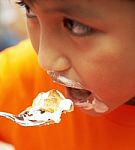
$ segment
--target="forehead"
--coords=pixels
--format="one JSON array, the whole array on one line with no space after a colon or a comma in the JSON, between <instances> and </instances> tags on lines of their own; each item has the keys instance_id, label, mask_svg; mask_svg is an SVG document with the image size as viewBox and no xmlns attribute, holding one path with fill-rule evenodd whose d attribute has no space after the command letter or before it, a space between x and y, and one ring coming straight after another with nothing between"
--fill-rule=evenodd
<instances>
[{"instance_id":1,"label":"forehead","mask_svg":"<svg viewBox=\"0 0 135 150\"><path fill-rule=\"evenodd\" d=\"M69 14L79 15L83 17L91 16L91 17L95 16L98 17L98 13L96 14L92 9L92 5L91 3L95 1L98 1L96 0L71 0L73 1L69 0L23 0L32 6L36 8L40 8L41 11L42 9L42 11L47 13L47 12L51 13L49 12L60 12L71 15Z\"/></svg>"},{"instance_id":2,"label":"forehead","mask_svg":"<svg viewBox=\"0 0 135 150\"><path fill-rule=\"evenodd\" d=\"M54 3L61 2L68 2L69 3L74 1L78 2L76 1L80 2L79 1L83 3L83 2L87 2L98 1L103 1L101 2L105 1L109 1L107 0L82 0L84 1L80 0L71 0L73 1L69 0L25 0L30 3L41 2L56 2ZM135 2L135 0L113 0L114 1L118 1L125 2L123 1L131 2ZM111 1L113 1L111 0L109 0Z\"/></svg>"},{"instance_id":3,"label":"forehead","mask_svg":"<svg viewBox=\"0 0 135 150\"><path fill-rule=\"evenodd\" d=\"M111 7L112 5L114 6L115 4L115 7L125 5L126 2L126 6L127 5L131 4L135 2L135 0L108 0L110 1L106 0L24 0L24 2L26 2L32 6L32 5L34 6L35 4L38 8L38 6L41 7L47 7L60 6L64 7L63 6L65 7L66 6L68 7L73 5L82 8L80 7L84 8L83 7L87 9L88 7L88 9L94 7L92 6L97 7L97 6L100 7L98 6Z\"/></svg>"},{"instance_id":4,"label":"forehead","mask_svg":"<svg viewBox=\"0 0 135 150\"><path fill-rule=\"evenodd\" d=\"M135 13L135 6L131 3L134 3L135 1L135 0L97 0L24 0L28 5L36 8L39 10L40 10L45 13L51 13L60 12L65 14L70 15L74 14L74 16L82 16L82 17L87 19L88 18L102 18L108 14L109 17L109 13L114 13L119 14L119 12L124 15L129 11L133 9Z\"/></svg>"},{"instance_id":5,"label":"forehead","mask_svg":"<svg viewBox=\"0 0 135 150\"><path fill-rule=\"evenodd\" d=\"M60 3L67 3L68 4L72 3L72 2L79 2L79 3L81 2L82 4L84 2L86 3L86 2L89 2L94 0L83 0L83 1L82 0L73 0L71 1L71 0L26 0L26 2L33 4L37 3L38 4L38 3L59 3L60 4ZM25 0L24 0L25 1Z\"/></svg>"},{"instance_id":6,"label":"forehead","mask_svg":"<svg viewBox=\"0 0 135 150\"><path fill-rule=\"evenodd\" d=\"M84 8L82 7L86 7L86 9L90 7L92 7L92 5L97 6L95 5L99 6L100 5L110 7L110 6L115 4L116 5L124 5L122 4L126 3L130 4L135 2L135 0L108 0L110 1L106 0L23 0L32 6L36 5L40 7L57 6L70 6L74 5Z\"/></svg>"}]
</instances>

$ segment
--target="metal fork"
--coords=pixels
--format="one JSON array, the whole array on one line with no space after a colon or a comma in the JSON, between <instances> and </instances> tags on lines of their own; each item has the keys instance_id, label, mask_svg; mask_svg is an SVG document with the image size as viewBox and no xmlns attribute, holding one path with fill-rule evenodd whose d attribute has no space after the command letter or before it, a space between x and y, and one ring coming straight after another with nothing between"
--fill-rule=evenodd
<instances>
[{"instance_id":1,"label":"metal fork","mask_svg":"<svg viewBox=\"0 0 135 150\"><path fill-rule=\"evenodd\" d=\"M39 126L45 124L49 124L49 121L48 123L45 121L34 120L30 120L27 118L28 114L28 111L23 111L23 112L17 115L5 112L0 112L0 116L3 117L4 117L13 121L18 124L22 126Z\"/></svg>"}]
</instances>

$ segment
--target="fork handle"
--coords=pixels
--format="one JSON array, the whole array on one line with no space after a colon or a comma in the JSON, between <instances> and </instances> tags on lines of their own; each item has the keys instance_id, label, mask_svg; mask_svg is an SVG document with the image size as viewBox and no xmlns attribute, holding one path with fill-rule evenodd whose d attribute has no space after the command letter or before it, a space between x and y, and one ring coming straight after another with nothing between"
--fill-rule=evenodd
<instances>
[{"instance_id":1,"label":"fork handle","mask_svg":"<svg viewBox=\"0 0 135 150\"><path fill-rule=\"evenodd\" d=\"M7 118L13 121L15 121L15 116L13 114L5 112L0 112L0 116L3 117Z\"/></svg>"}]
</instances>

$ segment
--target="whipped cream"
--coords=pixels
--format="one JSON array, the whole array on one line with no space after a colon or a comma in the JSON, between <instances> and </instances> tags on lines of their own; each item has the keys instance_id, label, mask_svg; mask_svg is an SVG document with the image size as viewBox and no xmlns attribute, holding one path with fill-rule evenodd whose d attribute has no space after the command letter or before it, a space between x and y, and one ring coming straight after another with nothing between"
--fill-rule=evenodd
<instances>
[{"instance_id":1,"label":"whipped cream","mask_svg":"<svg viewBox=\"0 0 135 150\"><path fill-rule=\"evenodd\" d=\"M82 108L86 110L91 110L92 108L95 112L99 113L103 113L108 111L109 109L109 107L105 104L95 98L94 98L90 104L90 101L88 100L85 102L76 102L75 105Z\"/></svg>"},{"instance_id":2,"label":"whipped cream","mask_svg":"<svg viewBox=\"0 0 135 150\"><path fill-rule=\"evenodd\" d=\"M34 100L32 106L28 108L28 112L26 116L27 119L31 121L43 121L47 124L54 123L59 123L61 120L61 116L63 112L69 112L73 111L73 103L70 99L66 99L58 90L49 90L51 91L39 93L37 97Z\"/></svg>"},{"instance_id":3,"label":"whipped cream","mask_svg":"<svg viewBox=\"0 0 135 150\"><path fill-rule=\"evenodd\" d=\"M84 88L81 84L80 82L75 81L68 78L63 75L56 72L55 71L47 70L47 74L51 77L53 81L65 86L79 89L84 89Z\"/></svg>"}]
</instances>

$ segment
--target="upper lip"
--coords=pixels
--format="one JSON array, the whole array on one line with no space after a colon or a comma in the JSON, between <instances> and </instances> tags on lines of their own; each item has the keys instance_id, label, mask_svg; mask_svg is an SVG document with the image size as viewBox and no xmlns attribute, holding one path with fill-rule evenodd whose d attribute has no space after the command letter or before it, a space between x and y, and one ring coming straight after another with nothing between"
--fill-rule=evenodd
<instances>
[{"instance_id":1,"label":"upper lip","mask_svg":"<svg viewBox=\"0 0 135 150\"><path fill-rule=\"evenodd\" d=\"M79 89L84 89L83 85L79 82L77 81L72 80L59 73L56 73L58 72L48 70L47 73L52 79L53 81L68 87Z\"/></svg>"}]
</instances>

